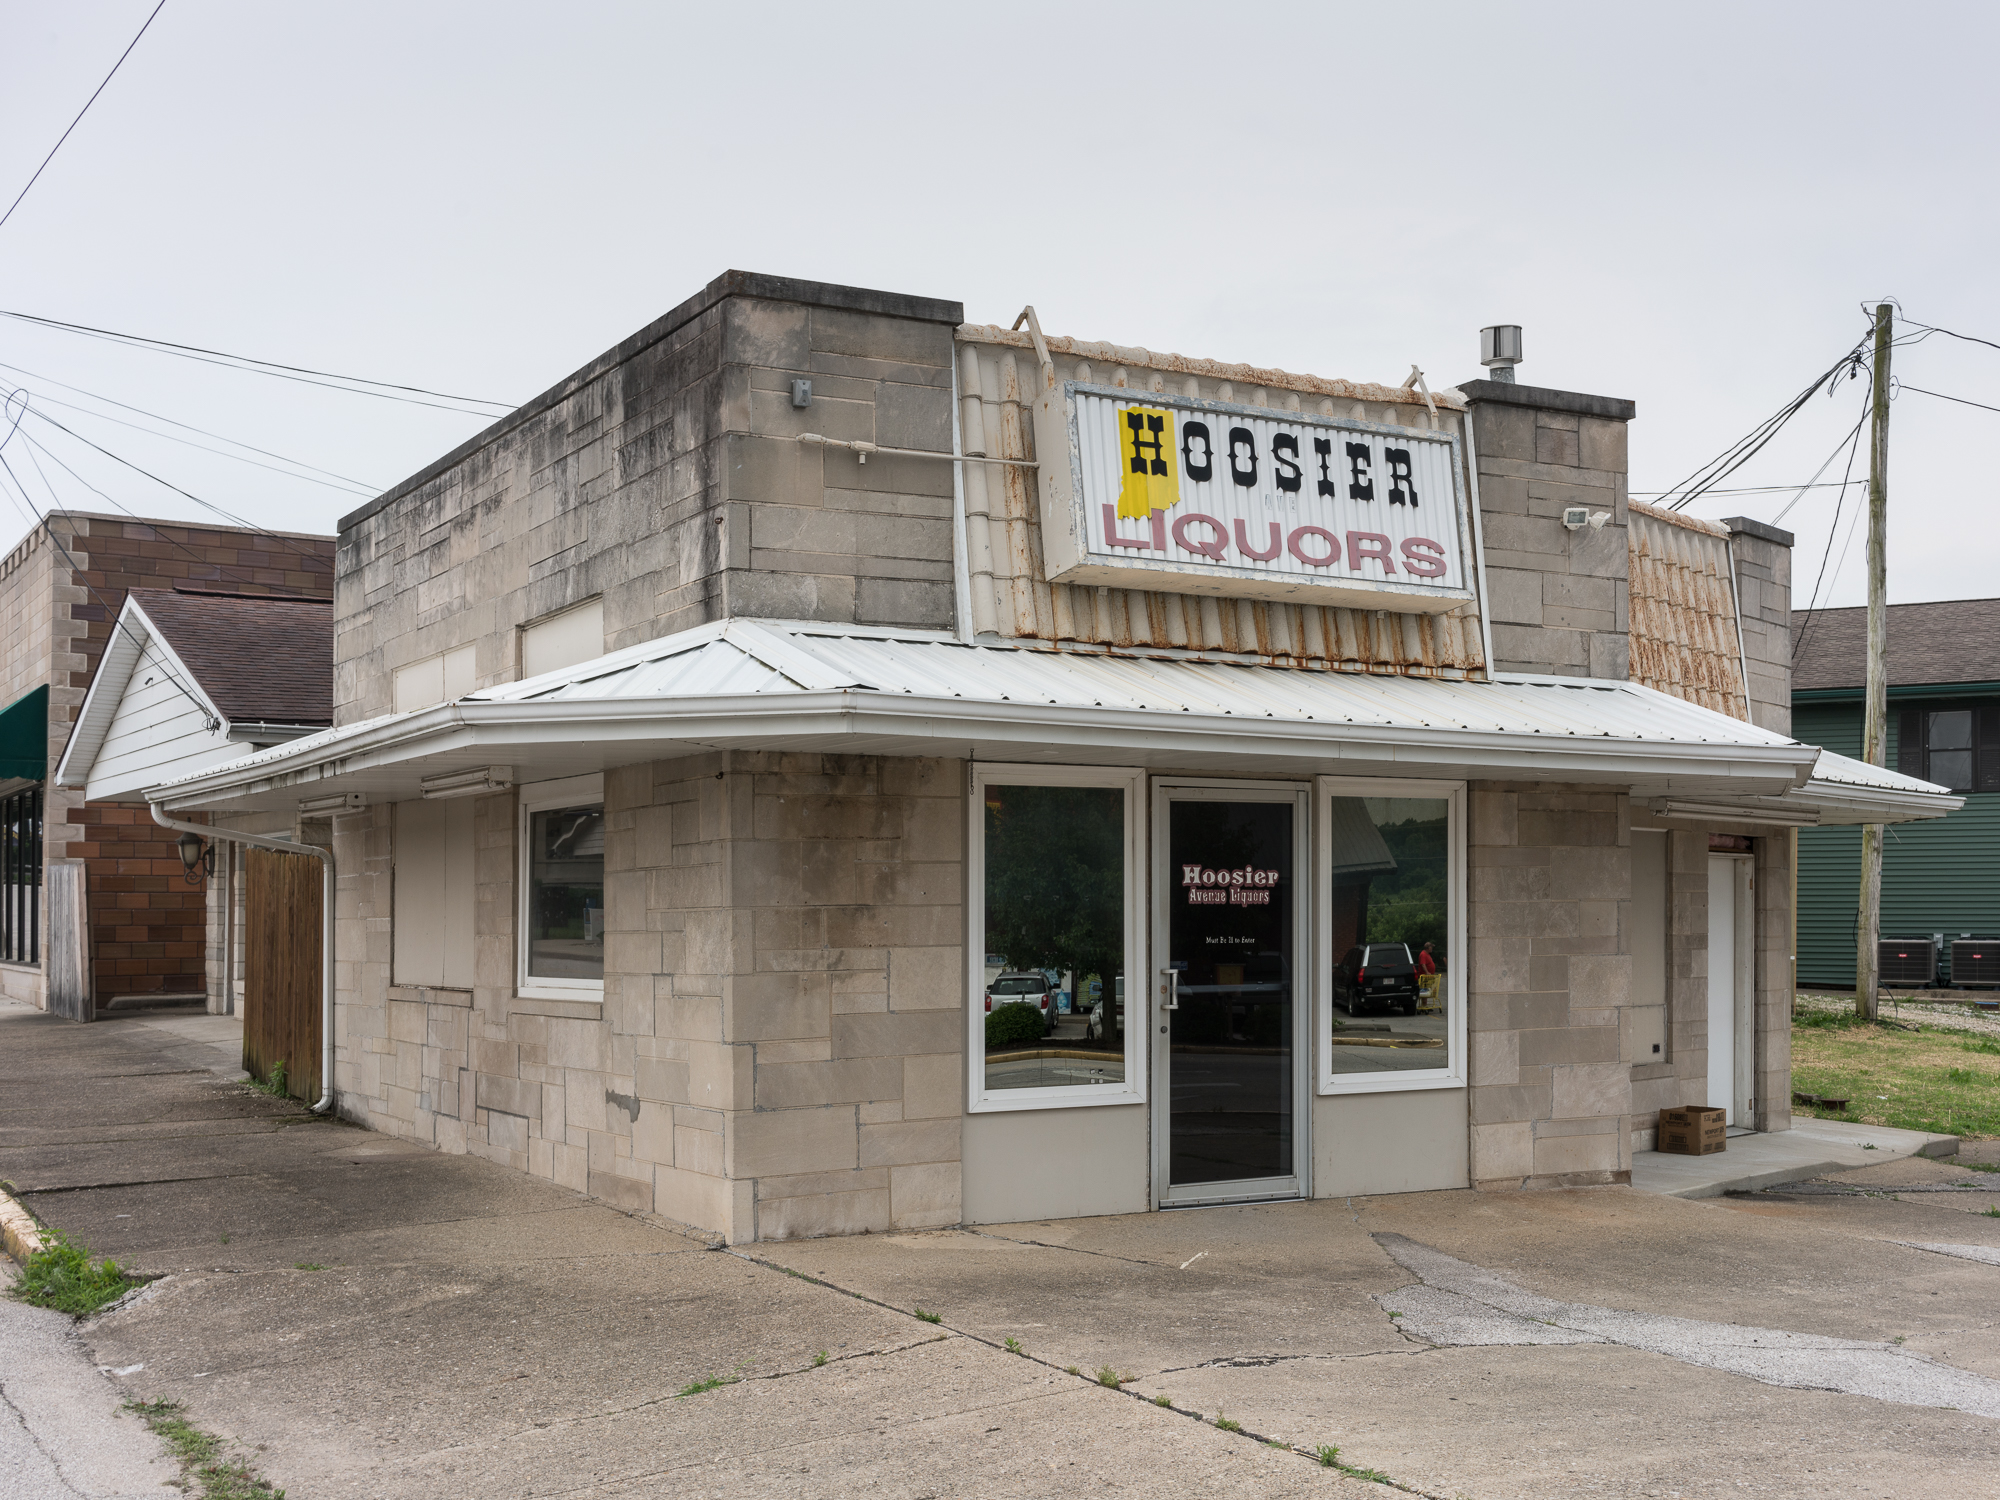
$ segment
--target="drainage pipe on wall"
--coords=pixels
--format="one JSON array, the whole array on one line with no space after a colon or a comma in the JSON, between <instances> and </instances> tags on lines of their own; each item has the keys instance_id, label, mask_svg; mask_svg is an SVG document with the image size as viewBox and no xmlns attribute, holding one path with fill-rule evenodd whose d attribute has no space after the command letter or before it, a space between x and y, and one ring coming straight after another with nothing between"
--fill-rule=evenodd
<instances>
[{"instance_id":1,"label":"drainage pipe on wall","mask_svg":"<svg viewBox=\"0 0 2000 1500\"><path fill-rule=\"evenodd\" d=\"M335 900L335 869L332 851L276 836L251 834L223 827L185 822L168 817L158 803L150 804L153 820L164 828L201 837L265 848L287 853L313 855L321 861L323 874L322 919L322 1058L321 1062L322 1086L320 1099L310 1107L313 1113L324 1114L332 1108L334 1094Z\"/></svg>"}]
</instances>

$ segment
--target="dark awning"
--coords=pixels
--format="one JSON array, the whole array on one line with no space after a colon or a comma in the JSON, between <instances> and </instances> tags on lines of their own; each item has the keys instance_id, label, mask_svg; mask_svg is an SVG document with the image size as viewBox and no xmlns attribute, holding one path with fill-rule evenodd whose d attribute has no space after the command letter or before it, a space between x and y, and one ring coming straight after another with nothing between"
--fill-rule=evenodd
<instances>
[{"instance_id":1,"label":"dark awning","mask_svg":"<svg viewBox=\"0 0 2000 1500\"><path fill-rule=\"evenodd\" d=\"M42 685L21 696L0 712L0 780L43 781L47 775L48 729L47 718L49 687Z\"/></svg>"}]
</instances>

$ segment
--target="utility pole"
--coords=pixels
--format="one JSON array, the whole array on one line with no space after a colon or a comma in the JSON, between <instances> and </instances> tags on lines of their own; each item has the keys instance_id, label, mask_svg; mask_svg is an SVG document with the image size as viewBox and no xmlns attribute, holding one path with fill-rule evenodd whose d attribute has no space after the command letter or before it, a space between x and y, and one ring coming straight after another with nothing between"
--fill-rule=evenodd
<instances>
[{"instance_id":1,"label":"utility pole","mask_svg":"<svg viewBox=\"0 0 2000 1500\"><path fill-rule=\"evenodd\" d=\"M1893 305L1883 302L1875 310L1872 400L1871 462L1869 488L1867 660L1862 758L1874 766L1886 766L1886 527L1890 367L1893 326ZM1863 825L1859 920L1857 925L1856 996L1857 1015L1875 1021L1878 1007L1880 914L1883 825Z\"/></svg>"}]
</instances>

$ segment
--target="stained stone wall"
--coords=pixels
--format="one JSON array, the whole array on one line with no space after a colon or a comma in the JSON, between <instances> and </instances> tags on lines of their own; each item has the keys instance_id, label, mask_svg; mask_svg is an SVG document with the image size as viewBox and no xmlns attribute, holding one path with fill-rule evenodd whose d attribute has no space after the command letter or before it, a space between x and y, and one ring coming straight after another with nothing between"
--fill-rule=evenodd
<instances>
[{"instance_id":1,"label":"stained stone wall","mask_svg":"<svg viewBox=\"0 0 2000 1500\"><path fill-rule=\"evenodd\" d=\"M1614 789L1521 783L1473 783L1468 846L1470 977L1468 999L1471 1177L1478 1187L1558 1186L1630 1181L1631 1067L1623 1052L1622 1011L1629 1001L1631 963L1625 929L1632 885L1628 798Z\"/></svg>"},{"instance_id":2,"label":"stained stone wall","mask_svg":"<svg viewBox=\"0 0 2000 1500\"><path fill-rule=\"evenodd\" d=\"M490 1158L618 1204L743 1241L951 1224L959 1220L963 1053L963 764L955 761L738 752L622 768L606 774L606 978L603 1004L523 999L514 992L516 841L513 795L479 799L476 987L464 992L389 985L389 808L339 820L340 915L365 942L343 945L337 1067L343 1112L374 1128Z\"/></svg>"}]
</instances>

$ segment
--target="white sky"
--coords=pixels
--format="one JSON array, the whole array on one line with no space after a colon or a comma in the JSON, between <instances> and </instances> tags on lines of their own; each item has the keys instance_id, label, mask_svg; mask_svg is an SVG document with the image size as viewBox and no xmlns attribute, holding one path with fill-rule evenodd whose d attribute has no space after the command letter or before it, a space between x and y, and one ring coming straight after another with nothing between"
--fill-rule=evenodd
<instances>
[{"instance_id":1,"label":"white sky","mask_svg":"<svg viewBox=\"0 0 2000 1500\"><path fill-rule=\"evenodd\" d=\"M1992 75L2000 12L1983 4L1596 4L992 6L362 3L316 6L173 0L0 235L0 308L470 395L526 400L731 267L961 299L973 320L1006 322L1032 301L1049 331L1393 384L1417 361L1437 388L1477 375L1477 329L1502 320L1525 325L1524 382L1633 398L1632 488L1662 490L1773 411L1864 333L1861 302L1894 295L1913 318L1999 341ZM253 377L0 319L2 379L37 389L36 408L190 492L272 529L325 530L364 498L240 464L49 404L56 380L385 488L479 430L478 419ZM1889 590L1898 602L2000 593L2000 531L1986 523L2000 415L1909 393L1895 404ZM59 6L0 1L0 211L145 20L154 0ZM1815 405L1731 484L1802 483L1858 417L1865 382ZM1935 337L1895 359L1908 382L2000 407L2000 351ZM29 418L23 428L121 505L143 515L202 517L197 507ZM1827 541L1836 491L1814 490L1790 513L1802 608ZM112 508L17 438L4 454L44 507L36 457L64 507ZM1863 539L1858 532L1823 598L1863 601ZM1698 513L1773 518L1788 494L1702 501ZM0 535L27 529L17 505L0 504Z\"/></svg>"}]
</instances>

